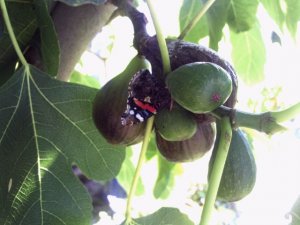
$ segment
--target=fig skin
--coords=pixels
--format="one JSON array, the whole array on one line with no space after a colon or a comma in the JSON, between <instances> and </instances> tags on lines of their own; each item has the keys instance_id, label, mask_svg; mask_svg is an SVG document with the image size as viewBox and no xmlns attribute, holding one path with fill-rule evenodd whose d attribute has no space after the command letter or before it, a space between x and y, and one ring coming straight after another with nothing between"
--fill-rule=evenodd
<instances>
[{"instance_id":1,"label":"fig skin","mask_svg":"<svg viewBox=\"0 0 300 225\"><path fill-rule=\"evenodd\" d=\"M140 70L148 67L147 62L144 57L138 55L132 59L124 71L112 79L101 88L98 92L94 100L93 105L93 119L95 124L99 131L108 142L112 144L131 145L140 142L143 138L145 130L145 123L141 123L130 126L123 126L121 123L121 116L124 112L126 108L127 104L128 90L128 85L130 81L134 74Z\"/></svg>"},{"instance_id":2,"label":"fig skin","mask_svg":"<svg viewBox=\"0 0 300 225\"><path fill-rule=\"evenodd\" d=\"M163 139L170 141L182 141L190 138L196 133L197 129L197 123L194 115L180 106L178 104L174 103L171 109L165 108L160 111L155 117L155 127L156 131L161 135Z\"/></svg>"},{"instance_id":3,"label":"fig skin","mask_svg":"<svg viewBox=\"0 0 300 225\"><path fill-rule=\"evenodd\" d=\"M194 113L205 113L210 112L224 103L228 98L231 93L232 89L232 83L230 75L221 67L216 64L204 62L197 62L193 63L186 64L178 68L167 75L166 82L168 88L170 92L173 99L179 104L186 109Z\"/></svg>"},{"instance_id":4,"label":"fig skin","mask_svg":"<svg viewBox=\"0 0 300 225\"><path fill-rule=\"evenodd\" d=\"M159 151L163 157L170 161L175 162L190 162L200 158L207 152L212 148L215 138L215 130L213 122L206 122L209 120L205 120L202 122L197 122L197 130L195 134L190 138L186 140L182 141L168 141L162 138L162 136L156 131L156 143Z\"/></svg>"},{"instance_id":5,"label":"fig skin","mask_svg":"<svg viewBox=\"0 0 300 225\"><path fill-rule=\"evenodd\" d=\"M240 128L232 131L232 138L224 168L217 196L218 199L224 201L229 202L238 201L244 198L251 192L254 187L256 180L256 163L253 154L251 146L248 141L245 135ZM220 139L220 127L218 123L217 128L217 135L215 145L213 149L212 155L209 162L208 179L209 180L215 160L217 152L219 139Z\"/></svg>"}]
</instances>

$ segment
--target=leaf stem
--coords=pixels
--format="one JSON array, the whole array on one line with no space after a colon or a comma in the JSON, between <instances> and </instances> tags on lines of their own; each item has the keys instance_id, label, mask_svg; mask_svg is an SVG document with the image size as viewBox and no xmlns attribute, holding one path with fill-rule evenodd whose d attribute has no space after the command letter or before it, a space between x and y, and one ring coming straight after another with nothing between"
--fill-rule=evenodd
<instances>
[{"instance_id":1,"label":"leaf stem","mask_svg":"<svg viewBox=\"0 0 300 225\"><path fill-rule=\"evenodd\" d=\"M197 23L203 16L215 1L216 0L208 0L203 6L199 12L194 17L184 29L178 37L179 40L185 39L184 38L187 34L188 33L192 30Z\"/></svg>"},{"instance_id":2,"label":"leaf stem","mask_svg":"<svg viewBox=\"0 0 300 225\"><path fill-rule=\"evenodd\" d=\"M126 219L126 224L130 224L132 221L131 212L131 208L132 200L136 191L138 181L143 163L144 163L145 157L149 142L153 126L154 120L154 115L147 120L147 121L145 134L141 149L141 150L138 162L133 179L130 190L128 195L126 209L125 215Z\"/></svg>"},{"instance_id":3,"label":"leaf stem","mask_svg":"<svg viewBox=\"0 0 300 225\"><path fill-rule=\"evenodd\" d=\"M5 2L5 0L0 0L0 5L2 12L4 21L9 35L12 42L14 48L22 64L25 68L25 70L28 74L29 72L29 65L26 60L22 52L18 43L15 35L13 29L10 19L8 14L7 9Z\"/></svg>"},{"instance_id":4,"label":"leaf stem","mask_svg":"<svg viewBox=\"0 0 300 225\"><path fill-rule=\"evenodd\" d=\"M205 202L201 217L200 225L209 225L210 220L214 207L214 205L216 198L222 175L226 160L228 153L229 148L231 141L232 134L232 130L230 120L230 118L226 116L221 119L220 123L221 123L220 130L221 128L220 135L220 139L218 143L218 146L216 158L213 166L211 175L208 184L208 190L206 195Z\"/></svg>"},{"instance_id":5,"label":"leaf stem","mask_svg":"<svg viewBox=\"0 0 300 225\"><path fill-rule=\"evenodd\" d=\"M153 7L151 0L147 0L147 4L149 9L156 32L158 42L162 59L163 69L163 74L166 76L170 71L171 73L171 66L170 61L169 54L166 42L160 26L158 20L157 16Z\"/></svg>"}]
</instances>

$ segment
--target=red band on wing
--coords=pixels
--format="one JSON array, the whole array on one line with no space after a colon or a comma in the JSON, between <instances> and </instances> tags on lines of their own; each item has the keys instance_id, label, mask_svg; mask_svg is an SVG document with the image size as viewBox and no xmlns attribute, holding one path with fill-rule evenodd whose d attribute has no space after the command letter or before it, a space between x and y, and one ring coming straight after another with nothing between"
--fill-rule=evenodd
<instances>
[{"instance_id":1,"label":"red band on wing","mask_svg":"<svg viewBox=\"0 0 300 225\"><path fill-rule=\"evenodd\" d=\"M154 114L156 114L156 108L147 103L145 103L135 98L133 98L135 104L141 108L150 112Z\"/></svg>"}]
</instances>

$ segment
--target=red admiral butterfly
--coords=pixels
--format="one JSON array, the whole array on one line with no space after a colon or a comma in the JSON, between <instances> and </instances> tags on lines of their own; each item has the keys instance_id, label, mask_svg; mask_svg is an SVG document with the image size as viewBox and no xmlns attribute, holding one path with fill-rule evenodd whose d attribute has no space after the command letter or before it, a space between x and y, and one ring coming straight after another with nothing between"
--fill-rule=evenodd
<instances>
[{"instance_id":1,"label":"red admiral butterfly","mask_svg":"<svg viewBox=\"0 0 300 225\"><path fill-rule=\"evenodd\" d=\"M131 125L145 121L154 114L156 114L156 109L150 102L144 101L138 99L133 97L129 97L127 103L127 108L123 115L122 114L121 121L122 125Z\"/></svg>"},{"instance_id":2,"label":"red admiral butterfly","mask_svg":"<svg viewBox=\"0 0 300 225\"><path fill-rule=\"evenodd\" d=\"M127 107L125 111L121 117L121 121L122 125L131 125L146 121L150 117L154 114L156 114L157 110L169 104L170 97L168 92L165 87L164 83L159 82L155 76L150 73L148 69L144 69L139 71L134 75L129 83L128 90Z\"/></svg>"}]
</instances>

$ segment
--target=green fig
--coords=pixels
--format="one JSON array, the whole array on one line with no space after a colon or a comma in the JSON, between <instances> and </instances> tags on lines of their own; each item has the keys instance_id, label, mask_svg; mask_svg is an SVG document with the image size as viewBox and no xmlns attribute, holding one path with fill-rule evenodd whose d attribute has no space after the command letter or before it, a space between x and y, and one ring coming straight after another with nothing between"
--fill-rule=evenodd
<instances>
[{"instance_id":1,"label":"green fig","mask_svg":"<svg viewBox=\"0 0 300 225\"><path fill-rule=\"evenodd\" d=\"M170 61L172 70L175 70L180 67L186 64L197 62L208 62L213 63L218 65L228 72L231 78L232 84L232 91L229 97L223 105L233 109L237 101L238 80L237 75L234 69L230 63L222 58L218 53L211 49L199 44L178 40L170 39L166 41L169 53ZM161 60L161 56L156 36L149 36L145 35L145 38L137 39L134 45L138 47L139 52L147 58L150 62L152 66L152 74L156 74L157 77L164 79L165 75L164 74Z\"/></svg>"},{"instance_id":2,"label":"green fig","mask_svg":"<svg viewBox=\"0 0 300 225\"><path fill-rule=\"evenodd\" d=\"M221 67L216 64L205 62L195 62L193 63L186 64L169 73L166 79L166 83L172 97L176 102L186 109L194 113L205 113L210 112L219 106L226 102L232 91L232 81L230 75Z\"/></svg>"},{"instance_id":3,"label":"green fig","mask_svg":"<svg viewBox=\"0 0 300 225\"><path fill-rule=\"evenodd\" d=\"M129 145L137 143L143 139L145 127L145 123L141 123L130 126L125 126L121 124L121 117L125 110L127 105L128 89L128 85L131 79L139 70L144 69L149 67L148 63L144 57L137 55L131 60L123 72L118 75L112 79L101 88L98 92L94 100L93 105L93 119L96 126L100 132L105 138L109 143L116 144L120 144Z\"/></svg>"},{"instance_id":4,"label":"green fig","mask_svg":"<svg viewBox=\"0 0 300 225\"><path fill-rule=\"evenodd\" d=\"M255 184L256 178L256 165L254 157L252 151L251 147L244 133L239 129L233 130L231 143L229 149L228 155L225 164L219 188L217 196L218 199L229 202L237 201L243 198L249 194L252 190ZM208 179L209 179L214 161L216 156L218 146L219 138L219 134L218 132L215 144L209 164Z\"/></svg>"},{"instance_id":5,"label":"green fig","mask_svg":"<svg viewBox=\"0 0 300 225\"><path fill-rule=\"evenodd\" d=\"M174 104L171 109L165 108L158 112L155 118L155 128L158 133L166 140L171 141L180 141L188 139L192 137L196 132L197 128L197 124L194 115L177 104Z\"/></svg>"},{"instance_id":6,"label":"green fig","mask_svg":"<svg viewBox=\"0 0 300 225\"><path fill-rule=\"evenodd\" d=\"M191 138L181 141L168 141L163 138L157 131L156 134L156 141L158 149L162 156L163 156L168 160L174 162L186 162L193 161L200 158L208 151L212 148L214 142L215 136L215 131L213 123L209 122L204 122L200 123L197 123L197 130L195 134Z\"/></svg>"}]
</instances>

